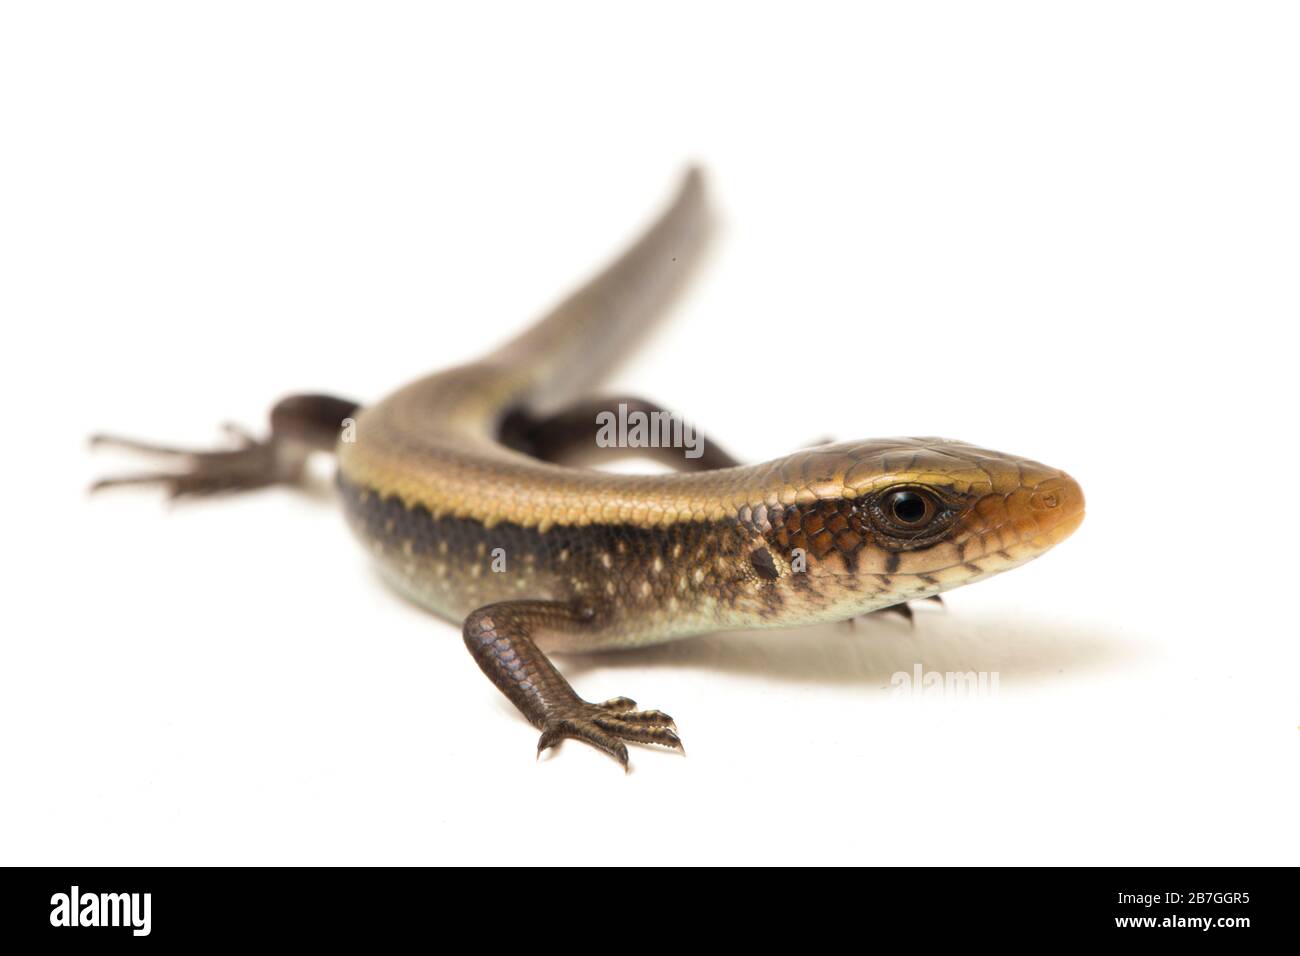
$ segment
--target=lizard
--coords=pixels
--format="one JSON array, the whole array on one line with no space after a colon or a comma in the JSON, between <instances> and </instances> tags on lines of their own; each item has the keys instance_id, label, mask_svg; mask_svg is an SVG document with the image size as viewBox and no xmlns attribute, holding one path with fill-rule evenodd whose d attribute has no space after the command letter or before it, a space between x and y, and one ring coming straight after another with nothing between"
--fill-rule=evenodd
<instances>
[{"instance_id":1,"label":"lizard","mask_svg":"<svg viewBox=\"0 0 1300 956\"><path fill-rule=\"evenodd\" d=\"M672 447L610 449L615 453L654 453L672 468L667 474L624 474L581 465L573 460L596 447L596 423L615 410L663 422L666 409L637 397L595 398L591 389L680 289L704 243L710 218L702 173L691 168L665 210L624 252L531 327L477 361L425 376L369 406L326 395L291 395L274 405L264 438L238 431L235 446L201 452L98 434L92 441L174 459L171 468L101 479L94 488L153 484L176 496L200 496L302 482L310 454L334 453L338 496L350 525L399 593L460 625L464 644L478 667L540 733L537 754L567 739L583 740L629 768L627 741L683 749L673 718L623 697L594 703L581 697L551 660L551 654L637 647L715 631L818 624L893 608L1017 567L1060 543L1082 523L1085 507L1080 484L1060 469L954 440L912 437L823 443L762 464L743 465L706 436L694 456ZM832 363L841 359L803 352L797 344L773 347L772 361Z\"/></svg>"}]
</instances>

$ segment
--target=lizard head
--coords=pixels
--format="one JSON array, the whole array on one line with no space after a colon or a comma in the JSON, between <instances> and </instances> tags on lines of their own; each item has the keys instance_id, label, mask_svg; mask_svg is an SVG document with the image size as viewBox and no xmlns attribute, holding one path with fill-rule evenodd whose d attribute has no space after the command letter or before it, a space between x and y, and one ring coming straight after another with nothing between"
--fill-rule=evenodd
<instances>
[{"instance_id":1,"label":"lizard head","mask_svg":"<svg viewBox=\"0 0 1300 956\"><path fill-rule=\"evenodd\" d=\"M806 616L838 619L941 592L1014 568L1046 552L1077 529L1084 516L1084 498L1078 483L1064 472L1027 459L986 450L965 443L929 438L914 438L828 445L801 452L778 463L782 495L749 515L771 551L785 559L781 583Z\"/></svg>"}]
</instances>

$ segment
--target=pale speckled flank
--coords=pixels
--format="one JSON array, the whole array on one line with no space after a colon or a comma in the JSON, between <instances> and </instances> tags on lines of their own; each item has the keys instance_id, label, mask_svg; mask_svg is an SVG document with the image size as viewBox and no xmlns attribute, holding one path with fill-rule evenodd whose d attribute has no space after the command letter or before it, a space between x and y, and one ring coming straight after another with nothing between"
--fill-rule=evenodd
<instances>
[{"instance_id":1,"label":"pale speckled flank","mask_svg":"<svg viewBox=\"0 0 1300 956\"><path fill-rule=\"evenodd\" d=\"M340 487L352 527L368 544L386 576L405 596L457 622L479 606L522 597L564 600L592 609L592 626L583 629L584 648L628 646L718 629L751 617L762 604L756 576L743 559L747 531L735 520L713 524L679 525L667 529L620 526L553 526L544 532L502 521L490 527L469 519L437 518L420 505L410 509L394 496L384 497L341 480ZM682 574L674 574L674 552L680 555L736 556L735 560L711 560ZM489 556L498 549L505 555L505 571L491 571Z\"/></svg>"}]
</instances>

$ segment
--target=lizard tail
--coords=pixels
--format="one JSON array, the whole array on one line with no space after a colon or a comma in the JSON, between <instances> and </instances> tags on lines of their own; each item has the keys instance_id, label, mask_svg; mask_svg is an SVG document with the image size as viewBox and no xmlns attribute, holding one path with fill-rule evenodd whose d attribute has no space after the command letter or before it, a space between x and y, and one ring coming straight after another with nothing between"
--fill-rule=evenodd
<instances>
[{"instance_id":1,"label":"lizard tail","mask_svg":"<svg viewBox=\"0 0 1300 956\"><path fill-rule=\"evenodd\" d=\"M562 406L588 393L633 346L681 288L704 247L709 221L703 174L698 168L690 168L684 175L674 199L654 223L611 264L554 308L548 315L487 357L487 363L506 366L525 376L528 404L536 410Z\"/></svg>"}]
</instances>

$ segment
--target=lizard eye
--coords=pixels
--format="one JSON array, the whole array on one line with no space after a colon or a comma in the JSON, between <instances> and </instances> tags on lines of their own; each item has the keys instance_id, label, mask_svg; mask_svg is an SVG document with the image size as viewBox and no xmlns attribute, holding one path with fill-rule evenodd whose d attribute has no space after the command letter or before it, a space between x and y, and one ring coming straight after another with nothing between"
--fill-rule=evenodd
<instances>
[{"instance_id":1,"label":"lizard eye","mask_svg":"<svg viewBox=\"0 0 1300 956\"><path fill-rule=\"evenodd\" d=\"M957 517L957 511L935 493L925 487L908 486L886 489L870 502L868 509L872 522L881 534L909 546L918 546L944 532Z\"/></svg>"},{"instance_id":2,"label":"lizard eye","mask_svg":"<svg viewBox=\"0 0 1300 956\"><path fill-rule=\"evenodd\" d=\"M886 498L885 506L890 516L902 526L909 527L918 527L924 524L927 518L934 510L932 504L919 494L909 490L891 492Z\"/></svg>"}]
</instances>

